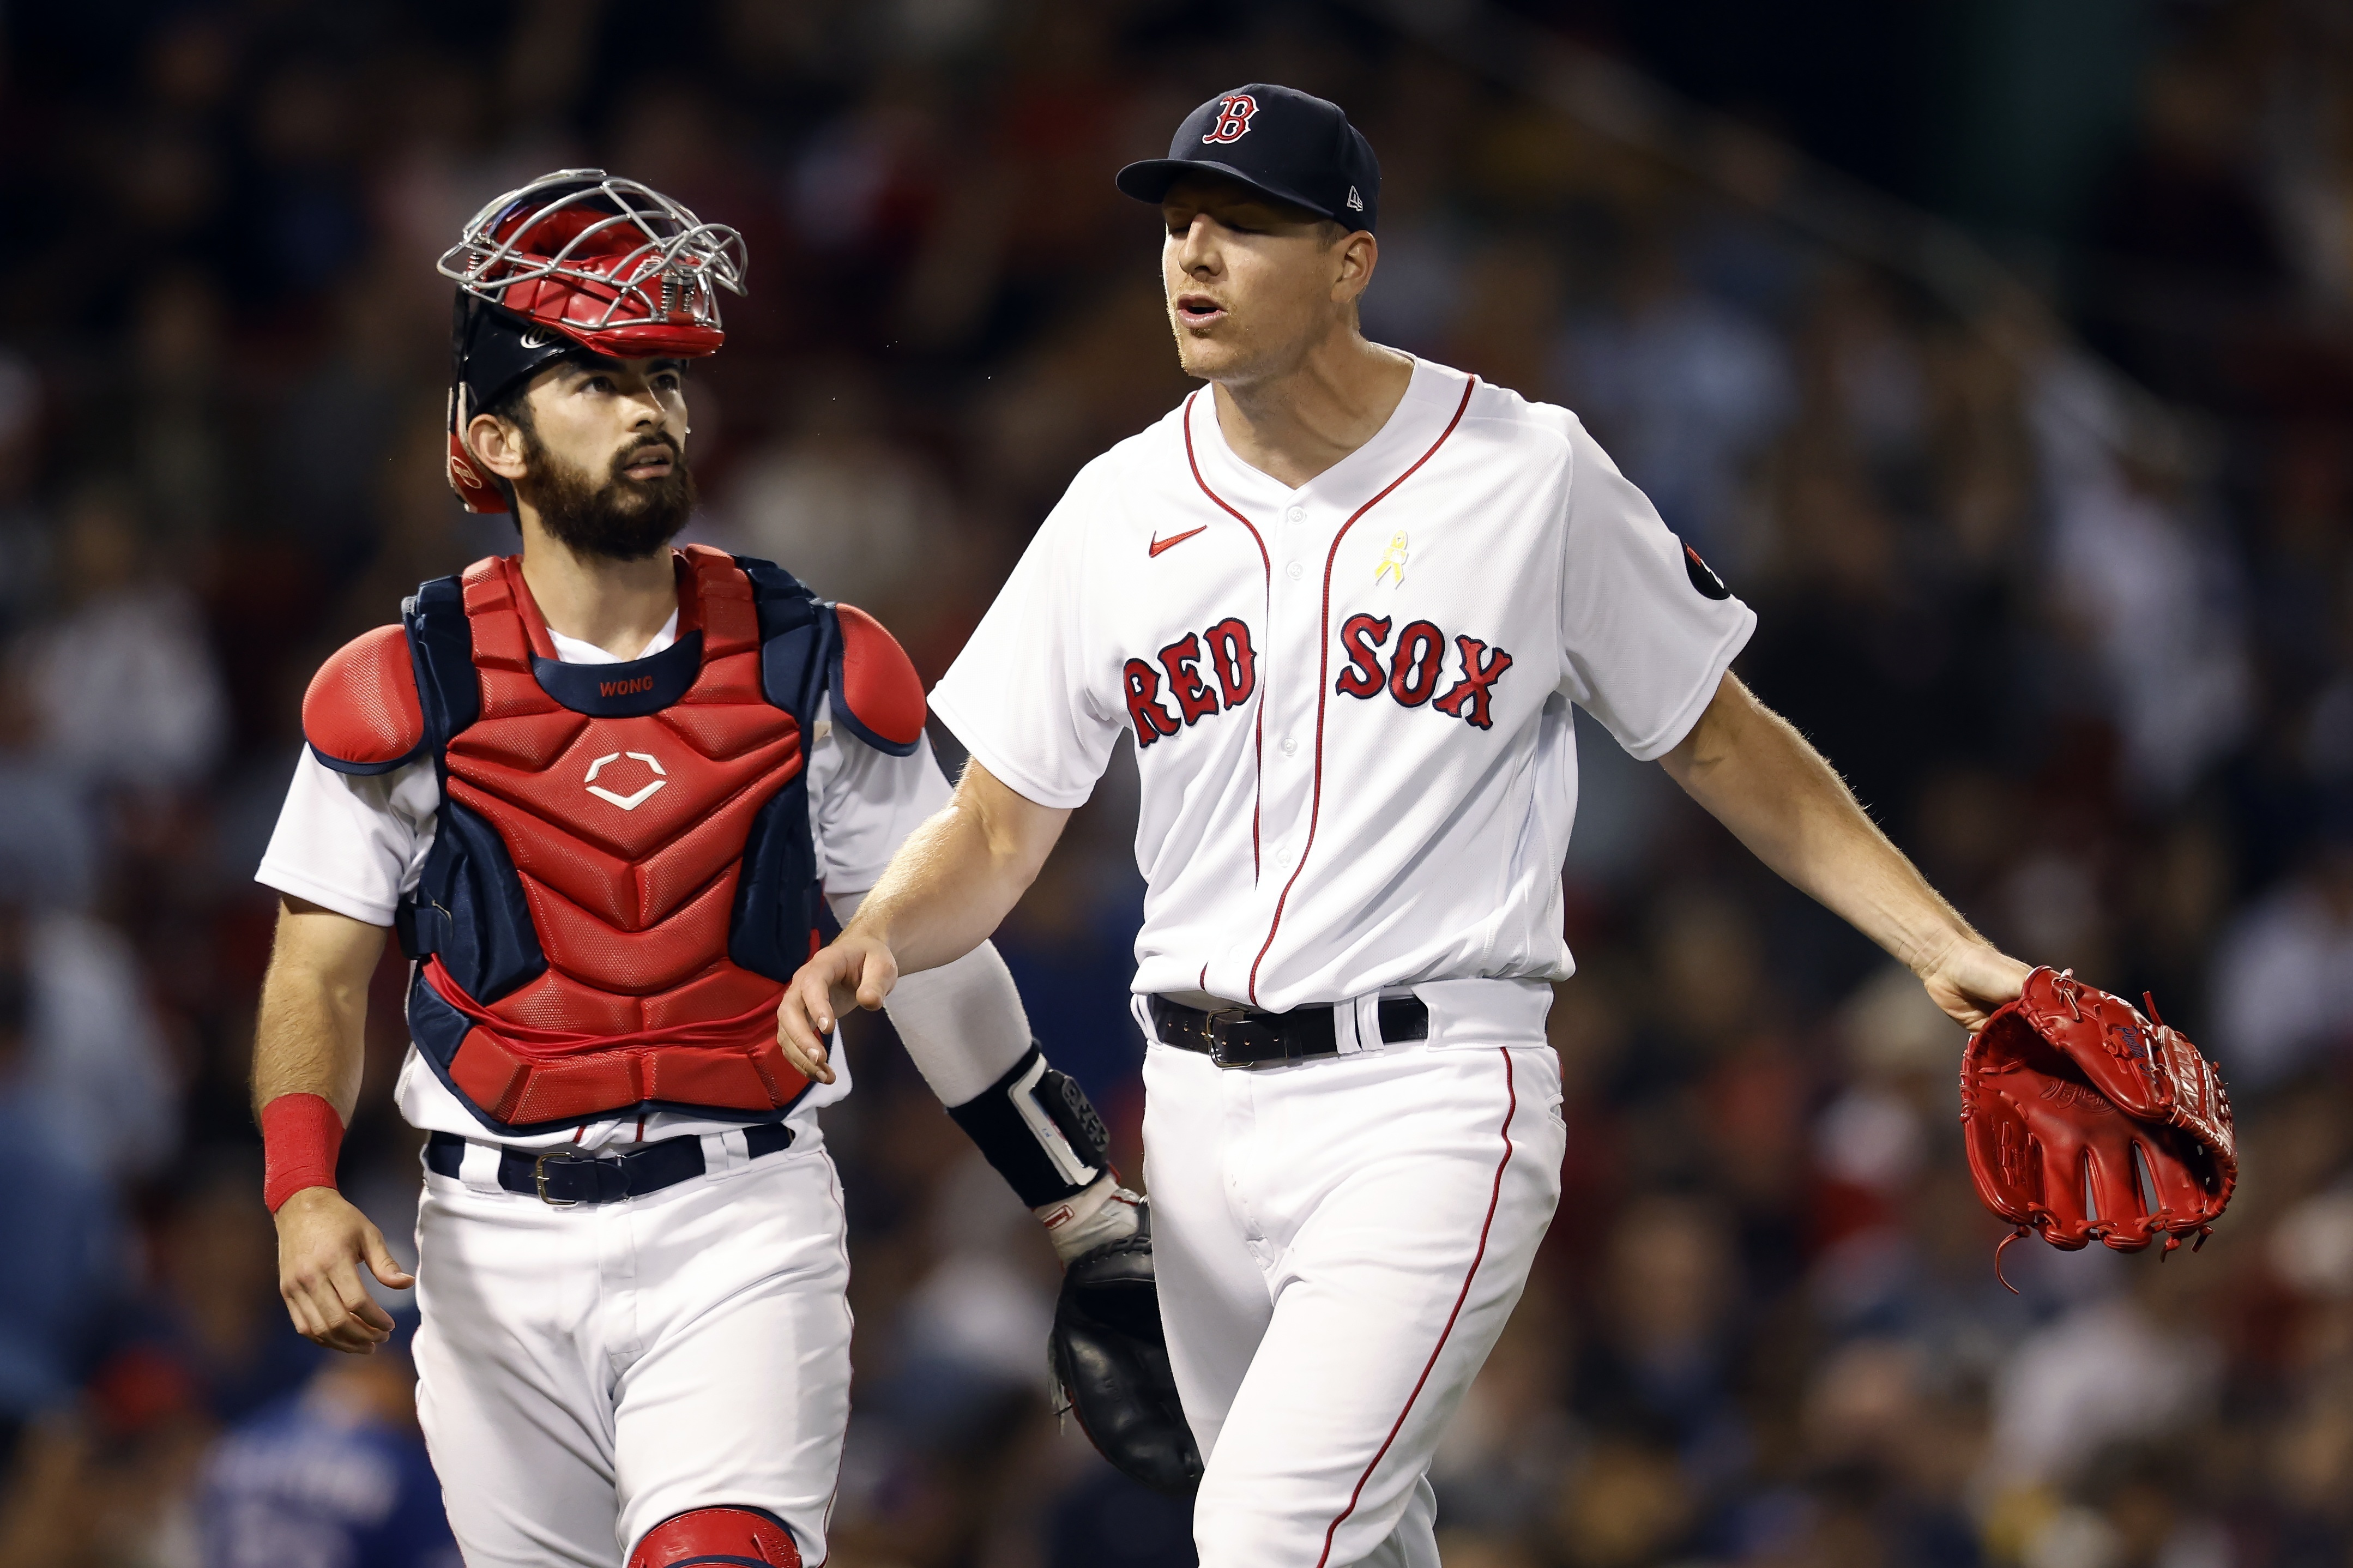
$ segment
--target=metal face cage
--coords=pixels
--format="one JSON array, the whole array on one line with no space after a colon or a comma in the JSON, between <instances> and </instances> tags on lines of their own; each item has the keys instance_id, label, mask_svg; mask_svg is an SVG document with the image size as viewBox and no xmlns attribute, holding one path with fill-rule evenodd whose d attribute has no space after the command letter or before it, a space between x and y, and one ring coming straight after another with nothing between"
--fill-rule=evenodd
<instances>
[{"instance_id":1,"label":"metal face cage","mask_svg":"<svg viewBox=\"0 0 2353 1568\"><path fill-rule=\"evenodd\" d=\"M487 204L467 225L460 240L439 258L436 268L465 291L495 305L586 334L631 325L686 321L715 331L722 326L717 289L744 294L744 244L735 228L702 221L687 207L642 184L593 169L566 169L546 174ZM551 283L553 289L524 289L537 308L509 306L509 295L519 286ZM545 307L559 301L562 314L551 319ZM585 301L588 314L574 314Z\"/></svg>"}]
</instances>

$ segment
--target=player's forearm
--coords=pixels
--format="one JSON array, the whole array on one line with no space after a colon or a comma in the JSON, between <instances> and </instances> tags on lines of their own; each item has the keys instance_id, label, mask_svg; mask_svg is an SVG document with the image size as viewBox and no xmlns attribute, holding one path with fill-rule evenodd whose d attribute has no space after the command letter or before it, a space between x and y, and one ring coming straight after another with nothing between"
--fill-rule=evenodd
<instances>
[{"instance_id":1,"label":"player's forearm","mask_svg":"<svg viewBox=\"0 0 2353 1568\"><path fill-rule=\"evenodd\" d=\"M921 1075L945 1106L960 1105L995 1083L1026 1054L1031 1044L1029 1025L1018 990L1001 955L985 940L964 956L920 973L902 976L884 1005L893 1027ZM864 900L858 894L827 894L830 906L845 928L853 922Z\"/></svg>"},{"instance_id":2,"label":"player's forearm","mask_svg":"<svg viewBox=\"0 0 2353 1568\"><path fill-rule=\"evenodd\" d=\"M893 1027L922 1076L944 1106L963 1105L1001 1079L1032 1047L1030 1026L1011 974L993 944L985 941L961 958L922 973L902 976L885 1005Z\"/></svg>"},{"instance_id":3,"label":"player's forearm","mask_svg":"<svg viewBox=\"0 0 2353 1568\"><path fill-rule=\"evenodd\" d=\"M308 1093L328 1100L347 1123L355 1106L364 1061L364 987L355 998L328 977L274 962L265 984L258 1020L254 1063L254 1097L257 1109L285 1094Z\"/></svg>"},{"instance_id":4,"label":"player's forearm","mask_svg":"<svg viewBox=\"0 0 2353 1568\"><path fill-rule=\"evenodd\" d=\"M976 763L969 764L951 803L910 836L874 889L869 894L849 929L881 942L889 949L902 974L931 969L963 957L992 933L1034 879L1069 816L1068 811L1041 806L1018 796Z\"/></svg>"},{"instance_id":5,"label":"player's forearm","mask_svg":"<svg viewBox=\"0 0 2353 1568\"><path fill-rule=\"evenodd\" d=\"M1976 940L1976 933L1871 820L1832 766L1786 721L1764 707L1729 674L1691 736L1662 760L1671 775L1769 868L1841 917L1916 973L1926 973L1957 942Z\"/></svg>"},{"instance_id":6,"label":"player's forearm","mask_svg":"<svg viewBox=\"0 0 2353 1568\"><path fill-rule=\"evenodd\" d=\"M367 989L383 946L383 931L289 899L281 908L278 935L263 988L257 1026L253 1075L254 1101L257 1109L285 1094L308 1093L328 1100L346 1123L355 1108L364 1060L364 1027Z\"/></svg>"}]
</instances>

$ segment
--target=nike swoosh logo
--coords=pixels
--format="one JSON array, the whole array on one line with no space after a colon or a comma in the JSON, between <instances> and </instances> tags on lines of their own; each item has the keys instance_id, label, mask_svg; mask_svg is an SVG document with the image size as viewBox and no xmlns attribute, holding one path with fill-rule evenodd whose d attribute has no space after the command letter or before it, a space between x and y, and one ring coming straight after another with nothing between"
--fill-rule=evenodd
<instances>
[{"instance_id":1,"label":"nike swoosh logo","mask_svg":"<svg viewBox=\"0 0 2353 1568\"><path fill-rule=\"evenodd\" d=\"M1192 530L1163 541L1155 536L1149 543L1149 555L1155 558L1164 552L1205 531L1208 525L1202 525Z\"/></svg>"}]
</instances>

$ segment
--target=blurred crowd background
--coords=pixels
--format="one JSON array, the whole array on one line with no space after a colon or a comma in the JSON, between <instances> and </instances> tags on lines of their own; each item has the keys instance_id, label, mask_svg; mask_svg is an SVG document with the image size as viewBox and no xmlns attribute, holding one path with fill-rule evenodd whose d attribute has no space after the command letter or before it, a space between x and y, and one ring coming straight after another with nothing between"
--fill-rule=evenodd
<instances>
[{"instance_id":1,"label":"blurred crowd background","mask_svg":"<svg viewBox=\"0 0 2353 1568\"><path fill-rule=\"evenodd\" d=\"M1568 933L1581 962L1551 1016L1570 1091L1568 1194L1525 1300L1437 1463L1449 1567L2306 1568L2353 1562L2353 12L2336 0L2023 0L1321 4L1284 0L716 0L635 10L589 0L87 0L6 8L0 117L13 198L0 305L0 1568L324 1568L452 1563L397 1355L334 1363L294 1336L279 1304L246 1073L274 904L250 879L299 748L298 700L318 661L427 578L512 545L506 521L462 516L439 476L449 290L431 264L484 200L554 166L605 164L746 234L752 290L691 388L702 539L768 557L881 616L936 678L1072 471L1182 396L1156 288L1155 217L1109 184L1208 94L1247 79L1289 81L1346 105L1382 155L1384 231L1368 331L1575 410L1762 618L1739 672L1829 752L1895 838L1995 941L2157 1005L2222 1061L2238 1107L2246 1174L2232 1213L2197 1258L2010 1251L2006 1292L1956 1138L1957 1034L1882 957L1764 872L1662 779L1587 725ZM1042 1357L1053 1259L875 1023L851 1042L860 1090L827 1120L851 1207L859 1389L834 1536L839 1568L1155 1568L1192 1563L1182 1508L1125 1485L1048 1413ZM1136 1171L1138 1041L1123 1006L1137 905L1130 762L1120 764L1000 937L1050 1055L1087 1081ZM384 972L344 1184L405 1247L418 1142L389 1115L399 976Z\"/></svg>"}]
</instances>

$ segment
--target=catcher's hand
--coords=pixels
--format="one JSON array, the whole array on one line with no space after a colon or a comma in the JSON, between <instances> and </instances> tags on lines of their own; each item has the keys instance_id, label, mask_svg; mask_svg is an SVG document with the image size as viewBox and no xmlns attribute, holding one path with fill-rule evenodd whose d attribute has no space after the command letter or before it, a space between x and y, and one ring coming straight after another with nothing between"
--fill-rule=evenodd
<instances>
[{"instance_id":1,"label":"catcher's hand","mask_svg":"<svg viewBox=\"0 0 2353 1568\"><path fill-rule=\"evenodd\" d=\"M2044 967L2031 972L2020 997L1998 1009L1965 1050L1961 1074L1961 1110L1968 1163L1982 1199L2017 1228L2010 1239L2032 1231L2063 1250L2080 1249L2094 1237L2116 1250L2137 1251L2161 1238L2168 1253L2193 1234L2200 1245L2229 1201L2237 1176L2234 1134L2229 1101L2216 1073L2189 1040L2117 997Z\"/></svg>"},{"instance_id":2,"label":"catcher's hand","mask_svg":"<svg viewBox=\"0 0 2353 1568\"><path fill-rule=\"evenodd\" d=\"M1121 1471L1162 1491L1187 1496L1197 1488L1204 1466L1179 1403L1166 1353L1155 1280L1148 1200L1138 1205L1139 1226L1134 1235L1076 1258L1067 1268L1050 1342L1050 1360L1061 1407L1073 1413L1097 1449Z\"/></svg>"}]
</instances>

